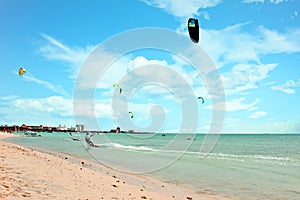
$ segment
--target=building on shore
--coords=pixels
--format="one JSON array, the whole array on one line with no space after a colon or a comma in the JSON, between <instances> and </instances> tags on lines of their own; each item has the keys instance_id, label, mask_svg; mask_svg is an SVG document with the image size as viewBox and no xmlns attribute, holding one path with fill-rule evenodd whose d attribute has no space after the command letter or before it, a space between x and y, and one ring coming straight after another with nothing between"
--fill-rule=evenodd
<instances>
[{"instance_id":1,"label":"building on shore","mask_svg":"<svg viewBox=\"0 0 300 200\"><path fill-rule=\"evenodd\" d=\"M61 123L58 128L57 126L57 131L67 131L67 129L66 125L63 125L62 127Z\"/></svg>"},{"instance_id":2,"label":"building on shore","mask_svg":"<svg viewBox=\"0 0 300 200\"><path fill-rule=\"evenodd\" d=\"M120 127L115 128L117 129L112 129L111 128L110 133L121 133L121 131Z\"/></svg>"},{"instance_id":3,"label":"building on shore","mask_svg":"<svg viewBox=\"0 0 300 200\"><path fill-rule=\"evenodd\" d=\"M11 126L5 125L0 126L0 131L5 132L9 132L7 133L14 132L19 132L17 131L25 132L29 132L27 131L34 132L68 132L66 131L72 132L76 132L77 130L77 128L75 127L67 128L66 125L60 125L57 127L53 126L37 125L28 125L22 124L21 126L15 125Z\"/></svg>"},{"instance_id":4,"label":"building on shore","mask_svg":"<svg viewBox=\"0 0 300 200\"><path fill-rule=\"evenodd\" d=\"M66 130L68 130L68 131L72 132L76 132L77 130L77 128L76 127L72 127L72 126Z\"/></svg>"},{"instance_id":5,"label":"building on shore","mask_svg":"<svg viewBox=\"0 0 300 200\"><path fill-rule=\"evenodd\" d=\"M76 124L76 128L78 132L82 132L86 130L85 129L84 125Z\"/></svg>"}]
</instances>

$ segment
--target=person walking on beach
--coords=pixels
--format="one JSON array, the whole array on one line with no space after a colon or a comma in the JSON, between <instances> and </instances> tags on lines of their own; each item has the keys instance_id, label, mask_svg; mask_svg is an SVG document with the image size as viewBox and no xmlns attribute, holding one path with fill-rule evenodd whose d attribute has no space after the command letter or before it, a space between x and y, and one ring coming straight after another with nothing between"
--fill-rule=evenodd
<instances>
[{"instance_id":1,"label":"person walking on beach","mask_svg":"<svg viewBox=\"0 0 300 200\"><path fill-rule=\"evenodd\" d=\"M87 132L85 138L86 143L90 146L95 147L96 145L91 141L91 137L94 135L91 135L90 137L89 132Z\"/></svg>"}]
</instances>

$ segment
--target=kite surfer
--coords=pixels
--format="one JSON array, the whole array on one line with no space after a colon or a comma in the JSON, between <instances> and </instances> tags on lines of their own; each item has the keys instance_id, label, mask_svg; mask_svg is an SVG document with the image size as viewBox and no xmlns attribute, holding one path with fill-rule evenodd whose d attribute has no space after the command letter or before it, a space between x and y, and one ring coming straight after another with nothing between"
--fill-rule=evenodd
<instances>
[{"instance_id":1,"label":"kite surfer","mask_svg":"<svg viewBox=\"0 0 300 200\"><path fill-rule=\"evenodd\" d=\"M91 138L93 135L90 136L88 132L87 131L85 138L86 143L90 146L95 147L96 146L91 140Z\"/></svg>"}]
</instances>

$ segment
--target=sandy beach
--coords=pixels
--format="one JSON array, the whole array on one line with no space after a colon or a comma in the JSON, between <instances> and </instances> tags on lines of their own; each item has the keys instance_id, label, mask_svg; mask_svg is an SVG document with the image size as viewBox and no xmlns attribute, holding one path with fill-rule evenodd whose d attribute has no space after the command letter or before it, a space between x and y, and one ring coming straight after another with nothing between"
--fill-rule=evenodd
<instances>
[{"instance_id":1,"label":"sandy beach","mask_svg":"<svg viewBox=\"0 0 300 200\"><path fill-rule=\"evenodd\" d=\"M1 160L0 169L0 199L74 199L78 200L111 199L150 199L155 200L182 199L222 199L219 197L197 193L188 189L156 180L151 178L133 174L127 174L110 169L100 164L56 152L43 152L37 151L3 141L7 137L15 137L14 134L0 133L0 156Z\"/></svg>"}]
</instances>

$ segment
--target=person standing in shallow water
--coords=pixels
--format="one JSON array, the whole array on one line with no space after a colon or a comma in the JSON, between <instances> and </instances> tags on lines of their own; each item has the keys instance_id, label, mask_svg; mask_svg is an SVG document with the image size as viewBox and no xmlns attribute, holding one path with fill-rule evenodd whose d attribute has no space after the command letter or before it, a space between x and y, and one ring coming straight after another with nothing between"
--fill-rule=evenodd
<instances>
[{"instance_id":1,"label":"person standing in shallow water","mask_svg":"<svg viewBox=\"0 0 300 200\"><path fill-rule=\"evenodd\" d=\"M90 146L94 147L95 145L91 140L91 138L93 135L91 137L87 131L85 138L86 143Z\"/></svg>"}]
</instances>

